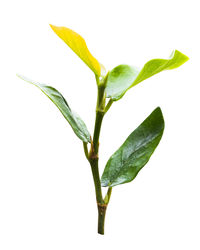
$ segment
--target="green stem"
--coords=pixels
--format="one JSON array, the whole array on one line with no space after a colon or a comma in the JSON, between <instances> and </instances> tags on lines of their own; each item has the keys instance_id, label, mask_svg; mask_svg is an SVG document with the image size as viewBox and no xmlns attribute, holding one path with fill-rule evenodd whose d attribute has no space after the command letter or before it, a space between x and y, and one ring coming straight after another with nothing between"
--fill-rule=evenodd
<instances>
[{"instance_id":1,"label":"green stem","mask_svg":"<svg viewBox=\"0 0 200 250\"><path fill-rule=\"evenodd\" d=\"M105 218L107 206L107 204L98 204L98 233L104 235L104 228Z\"/></svg>"},{"instance_id":2,"label":"green stem","mask_svg":"<svg viewBox=\"0 0 200 250\"><path fill-rule=\"evenodd\" d=\"M98 158L90 158L89 160L91 167L93 177L95 188L96 198L97 204L102 204L104 203L102 194L100 178L99 173L98 162Z\"/></svg>"},{"instance_id":3,"label":"green stem","mask_svg":"<svg viewBox=\"0 0 200 250\"><path fill-rule=\"evenodd\" d=\"M97 204L102 204L104 203L102 195L101 185L99 173L98 161L99 157L98 158L99 144L99 139L102 122L104 116L104 112L103 111L105 106L105 102L104 93L105 87L101 85L102 86L98 86L98 94L96 111L96 115L94 131L92 144L91 145L91 149L89 155L89 160L91 167L95 188Z\"/></svg>"},{"instance_id":4,"label":"green stem","mask_svg":"<svg viewBox=\"0 0 200 250\"><path fill-rule=\"evenodd\" d=\"M96 117L95 124L94 133L93 140L94 152L97 156L98 155L99 147L99 140L101 128L102 123L104 115L105 114L101 111L96 111Z\"/></svg>"},{"instance_id":5,"label":"green stem","mask_svg":"<svg viewBox=\"0 0 200 250\"><path fill-rule=\"evenodd\" d=\"M110 190L109 188L107 194L108 198L106 201L103 199L101 185L99 173L98 161L99 159L98 152L99 154L99 140L101 128L102 123L105 112L108 110L112 103L111 101L107 107L107 110L105 110L105 82L104 82L100 84L99 83L97 78L98 88L98 94L96 110L96 115L93 139L91 143L91 148L88 157L87 156L86 144L84 147L85 153L90 163L94 182L95 188L96 197L98 212L98 233L100 234L104 234L104 228L105 216L108 202L109 202L110 197L111 193L111 188Z\"/></svg>"}]
</instances>

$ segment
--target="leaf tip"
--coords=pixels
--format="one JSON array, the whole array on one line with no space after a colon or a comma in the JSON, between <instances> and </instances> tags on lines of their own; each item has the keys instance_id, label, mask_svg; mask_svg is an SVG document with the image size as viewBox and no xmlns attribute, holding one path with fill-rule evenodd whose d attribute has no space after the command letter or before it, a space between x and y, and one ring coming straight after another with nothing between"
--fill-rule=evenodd
<instances>
[{"instance_id":1,"label":"leaf tip","mask_svg":"<svg viewBox=\"0 0 200 250\"><path fill-rule=\"evenodd\" d=\"M49 24L49 25L54 32L56 33L56 31L57 31L59 27L51 24Z\"/></svg>"},{"instance_id":2,"label":"leaf tip","mask_svg":"<svg viewBox=\"0 0 200 250\"><path fill-rule=\"evenodd\" d=\"M24 79L23 75L22 75L18 73L16 73L16 76L21 79L23 80Z\"/></svg>"},{"instance_id":3,"label":"leaf tip","mask_svg":"<svg viewBox=\"0 0 200 250\"><path fill-rule=\"evenodd\" d=\"M159 105L157 108L156 106L156 109L152 112L157 112L159 115L163 117L163 114L161 109Z\"/></svg>"},{"instance_id":4,"label":"leaf tip","mask_svg":"<svg viewBox=\"0 0 200 250\"><path fill-rule=\"evenodd\" d=\"M179 53L185 61L185 62L189 60L189 57L178 50L175 50L175 52Z\"/></svg>"},{"instance_id":5,"label":"leaf tip","mask_svg":"<svg viewBox=\"0 0 200 250\"><path fill-rule=\"evenodd\" d=\"M174 50L171 54L170 58L171 60L172 62L173 60L173 65L170 66L169 69L173 69L177 68L182 65L189 60L189 57L184 54L178 50Z\"/></svg>"},{"instance_id":6,"label":"leaf tip","mask_svg":"<svg viewBox=\"0 0 200 250\"><path fill-rule=\"evenodd\" d=\"M57 27L51 24L48 25L53 29L55 28L53 27Z\"/></svg>"},{"instance_id":7,"label":"leaf tip","mask_svg":"<svg viewBox=\"0 0 200 250\"><path fill-rule=\"evenodd\" d=\"M160 107L159 106L153 111L156 111L162 113L162 111Z\"/></svg>"},{"instance_id":8,"label":"leaf tip","mask_svg":"<svg viewBox=\"0 0 200 250\"><path fill-rule=\"evenodd\" d=\"M27 81L25 82L30 82L30 80L24 76L20 74L17 73L16 76L22 80Z\"/></svg>"},{"instance_id":9,"label":"leaf tip","mask_svg":"<svg viewBox=\"0 0 200 250\"><path fill-rule=\"evenodd\" d=\"M153 111L154 115L156 113L157 116L160 121L161 121L162 125L162 129L164 132L165 123L163 114L161 109L159 106Z\"/></svg>"}]
</instances>

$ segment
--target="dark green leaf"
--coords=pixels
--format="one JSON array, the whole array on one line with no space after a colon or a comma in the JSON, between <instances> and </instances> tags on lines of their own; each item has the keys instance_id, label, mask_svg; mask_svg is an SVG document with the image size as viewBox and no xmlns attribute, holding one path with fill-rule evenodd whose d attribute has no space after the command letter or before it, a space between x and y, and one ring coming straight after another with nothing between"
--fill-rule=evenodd
<instances>
[{"instance_id":1,"label":"dark green leaf","mask_svg":"<svg viewBox=\"0 0 200 250\"><path fill-rule=\"evenodd\" d=\"M107 98L111 98L114 102L120 99L125 94L127 90L146 79L164 70L168 70L176 68L180 66L188 60L188 57L176 50L171 54L171 55L169 59L155 59L151 60L145 64L142 70L137 70L139 69L126 65L119 65L109 72L107 81L106 92Z\"/></svg>"},{"instance_id":2,"label":"dark green leaf","mask_svg":"<svg viewBox=\"0 0 200 250\"><path fill-rule=\"evenodd\" d=\"M81 119L75 112L71 110L68 104L62 95L54 88L53 87L38 83L28 79L26 77L19 75L18 75L20 78L38 87L58 108L65 118L67 120L77 136L84 142L90 142L90 133L89 133L85 124Z\"/></svg>"},{"instance_id":3,"label":"dark green leaf","mask_svg":"<svg viewBox=\"0 0 200 250\"><path fill-rule=\"evenodd\" d=\"M102 176L101 181L101 186L110 186L110 187L129 182L133 180L148 161L154 151L159 143L161 139L163 133L164 127L164 121L161 110L159 107L154 110L138 128L132 132L123 144L110 158L107 163Z\"/></svg>"}]
</instances>

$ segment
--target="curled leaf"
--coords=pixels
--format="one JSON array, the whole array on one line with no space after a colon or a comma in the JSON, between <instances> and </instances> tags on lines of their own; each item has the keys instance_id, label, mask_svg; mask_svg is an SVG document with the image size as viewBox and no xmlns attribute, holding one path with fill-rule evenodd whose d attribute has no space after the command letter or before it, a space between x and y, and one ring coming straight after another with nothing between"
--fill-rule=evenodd
<instances>
[{"instance_id":1,"label":"curled leaf","mask_svg":"<svg viewBox=\"0 0 200 250\"><path fill-rule=\"evenodd\" d=\"M114 101L121 99L128 89L129 89L146 79L162 71L174 69L180 66L188 60L189 58L177 50L176 50L174 51L173 51L169 59L154 59L147 62L141 70L138 69L134 67L127 65L120 65L116 67L109 72L107 80L106 93L106 98L110 98Z\"/></svg>"}]
</instances>

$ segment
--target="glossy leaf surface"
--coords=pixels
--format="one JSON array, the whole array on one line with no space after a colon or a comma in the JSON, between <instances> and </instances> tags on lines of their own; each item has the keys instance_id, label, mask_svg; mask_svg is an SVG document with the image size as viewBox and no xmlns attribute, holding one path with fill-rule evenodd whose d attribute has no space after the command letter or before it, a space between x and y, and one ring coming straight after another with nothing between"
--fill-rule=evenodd
<instances>
[{"instance_id":1,"label":"glossy leaf surface","mask_svg":"<svg viewBox=\"0 0 200 250\"><path fill-rule=\"evenodd\" d=\"M188 60L188 57L176 50L171 54L171 55L169 59L154 59L147 62L142 69L143 70L138 70L137 68L129 66L130 65L119 65L109 72L107 83L106 92L107 98L111 98L114 102L120 99L125 94L127 90L146 79L162 71L167 70L174 69L180 66Z\"/></svg>"},{"instance_id":2,"label":"glossy leaf surface","mask_svg":"<svg viewBox=\"0 0 200 250\"><path fill-rule=\"evenodd\" d=\"M164 127L164 121L161 110L160 108L156 108L145 120L137 129L133 131L122 145L110 158L107 163L102 176L101 181L101 185L105 187L110 185L110 187L129 182L133 180L137 175L139 171L143 168L150 158L160 141L163 133Z\"/></svg>"},{"instance_id":3,"label":"glossy leaf surface","mask_svg":"<svg viewBox=\"0 0 200 250\"><path fill-rule=\"evenodd\" d=\"M81 119L75 112L71 110L68 104L60 92L58 92L55 88L30 80L23 76L19 75L18 75L21 79L34 85L40 89L57 107L63 115L70 125L74 131L77 136L84 142L90 142L90 133L89 133L85 124Z\"/></svg>"},{"instance_id":4,"label":"glossy leaf surface","mask_svg":"<svg viewBox=\"0 0 200 250\"><path fill-rule=\"evenodd\" d=\"M103 65L102 65L98 62L96 58L94 58L88 49L85 41L81 36L72 30L68 28L64 27L59 27L52 25L50 25L54 32L71 48L86 64L98 77L102 75L100 74L103 74L104 69Z\"/></svg>"}]
</instances>

